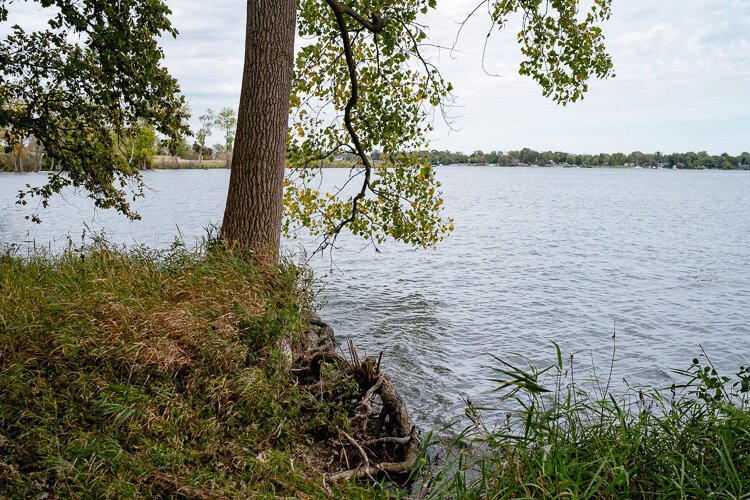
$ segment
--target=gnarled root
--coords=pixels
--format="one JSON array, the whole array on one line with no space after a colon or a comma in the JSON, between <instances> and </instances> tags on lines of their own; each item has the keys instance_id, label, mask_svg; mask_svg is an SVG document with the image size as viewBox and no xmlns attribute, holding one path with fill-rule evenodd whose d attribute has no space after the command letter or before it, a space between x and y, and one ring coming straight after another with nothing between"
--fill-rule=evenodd
<instances>
[{"instance_id":1,"label":"gnarled root","mask_svg":"<svg viewBox=\"0 0 750 500\"><path fill-rule=\"evenodd\" d=\"M402 475L410 472L419 456L420 442L418 430L414 424L406 406L392 382L380 369L382 355L377 359L370 357L361 360L351 341L348 346L351 361L333 351L333 330L316 316L310 321L311 327L319 328L319 337L327 340L313 343L313 337L309 336L308 351L298 358L292 371L301 386L313 394L343 403L349 408L348 425L346 429L339 429L338 441L330 443L341 450L340 457L345 457L336 468L333 459L327 475L334 482L356 479L372 479L379 475ZM334 370L334 375L322 376L322 363L328 364L328 370ZM339 390L341 386L357 388L346 392Z\"/></svg>"}]
</instances>

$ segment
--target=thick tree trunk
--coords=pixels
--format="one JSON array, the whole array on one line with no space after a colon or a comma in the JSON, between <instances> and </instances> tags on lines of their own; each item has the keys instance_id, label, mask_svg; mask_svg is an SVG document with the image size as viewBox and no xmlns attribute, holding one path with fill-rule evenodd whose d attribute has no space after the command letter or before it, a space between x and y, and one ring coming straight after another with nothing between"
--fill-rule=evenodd
<instances>
[{"instance_id":1,"label":"thick tree trunk","mask_svg":"<svg viewBox=\"0 0 750 500\"><path fill-rule=\"evenodd\" d=\"M281 228L283 185L290 99L294 58L294 42L296 26L296 0L248 0L245 62L236 137L234 148L227 201L221 233L223 239L230 244L252 251L258 260L267 263L277 261L279 252Z\"/></svg>"}]
</instances>

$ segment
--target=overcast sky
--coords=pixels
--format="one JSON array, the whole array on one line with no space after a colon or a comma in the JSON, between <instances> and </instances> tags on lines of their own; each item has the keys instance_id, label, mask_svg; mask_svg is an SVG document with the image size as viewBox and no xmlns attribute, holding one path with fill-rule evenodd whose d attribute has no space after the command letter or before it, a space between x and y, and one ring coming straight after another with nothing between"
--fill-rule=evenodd
<instances>
[{"instance_id":1,"label":"overcast sky","mask_svg":"<svg viewBox=\"0 0 750 500\"><path fill-rule=\"evenodd\" d=\"M464 31L455 54L439 53L432 58L455 87L458 107L453 110L455 132L436 118L433 148L468 152L528 148L584 153L642 150L646 152L702 151L737 154L750 149L750 0L614 0L614 17L604 26L617 77L606 81L593 81L584 100L563 108L542 97L539 87L530 79L517 75L520 54L514 36L517 26L491 37L484 65L491 77L482 70L481 54L488 23L486 16L477 16ZM173 23L181 32L177 40L165 40L168 67L178 79L196 117L209 107L216 109L238 105L242 64L246 1L235 0L167 0L173 11ZM437 13L428 18L432 40L441 44L452 44L458 25L477 0L439 0Z\"/></svg>"}]
</instances>

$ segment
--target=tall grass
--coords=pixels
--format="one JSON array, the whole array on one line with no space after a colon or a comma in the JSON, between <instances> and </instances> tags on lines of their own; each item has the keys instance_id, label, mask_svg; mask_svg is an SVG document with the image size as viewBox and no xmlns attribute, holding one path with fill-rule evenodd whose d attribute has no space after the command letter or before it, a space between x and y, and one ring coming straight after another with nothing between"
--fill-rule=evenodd
<instances>
[{"instance_id":1,"label":"tall grass","mask_svg":"<svg viewBox=\"0 0 750 500\"><path fill-rule=\"evenodd\" d=\"M310 406L293 384L275 342L283 336L293 338L307 327L302 313L310 307L311 292L300 284L306 275L296 267L285 263L277 269L261 271L216 245L207 255L176 248L166 252L115 249L100 243L85 249L72 249L59 256L17 258L10 251L0 256L0 498L112 498L137 497L244 498L262 496L289 496L372 495L375 490L356 486L330 487L309 463L309 445L315 430L300 412L303 405Z\"/></svg>"},{"instance_id":2,"label":"tall grass","mask_svg":"<svg viewBox=\"0 0 750 500\"><path fill-rule=\"evenodd\" d=\"M459 447L448 465L432 473L421 489L420 496L438 498L750 498L750 368L742 366L732 377L720 375L704 352L685 370L675 370L683 382L664 389L630 389L618 396L609 393L609 380L600 381L587 391L577 381L581 378L557 349L557 363L541 371L530 364L522 368L501 359L496 360L498 407L513 407L492 426L485 421L486 409L469 406L466 412L472 423L457 439Z\"/></svg>"}]
</instances>

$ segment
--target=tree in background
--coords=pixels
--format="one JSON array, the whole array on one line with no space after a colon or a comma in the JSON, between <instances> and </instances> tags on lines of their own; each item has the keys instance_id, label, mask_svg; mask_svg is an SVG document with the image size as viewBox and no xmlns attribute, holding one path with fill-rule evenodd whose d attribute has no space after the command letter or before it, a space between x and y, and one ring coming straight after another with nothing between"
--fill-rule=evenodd
<instances>
[{"instance_id":1,"label":"tree in background","mask_svg":"<svg viewBox=\"0 0 750 500\"><path fill-rule=\"evenodd\" d=\"M480 150L478 150L471 154L469 158L469 162L473 164L480 164L480 165L488 163L488 159L486 155Z\"/></svg>"},{"instance_id":2,"label":"tree in background","mask_svg":"<svg viewBox=\"0 0 750 500\"><path fill-rule=\"evenodd\" d=\"M38 140L32 136L25 137L11 136L6 130L0 129L0 162L0 171L25 172L32 171L37 172L43 169L45 154L44 148Z\"/></svg>"},{"instance_id":3,"label":"tree in background","mask_svg":"<svg viewBox=\"0 0 750 500\"><path fill-rule=\"evenodd\" d=\"M215 143L212 147L214 155L214 160L222 155L224 155L228 162L227 150L225 145L220 143Z\"/></svg>"},{"instance_id":4,"label":"tree in background","mask_svg":"<svg viewBox=\"0 0 750 500\"><path fill-rule=\"evenodd\" d=\"M200 127L195 134L197 144L199 148L198 152L200 161L203 160L204 153L206 150L206 142L212 131L215 124L216 116L213 110L209 108L203 115L199 116L199 119L201 123Z\"/></svg>"},{"instance_id":5,"label":"tree in background","mask_svg":"<svg viewBox=\"0 0 750 500\"><path fill-rule=\"evenodd\" d=\"M35 160L34 171L38 172L38 171L42 170L44 164L45 154L44 147L36 138L32 137L31 139L29 148L33 155Z\"/></svg>"},{"instance_id":6,"label":"tree in background","mask_svg":"<svg viewBox=\"0 0 750 500\"><path fill-rule=\"evenodd\" d=\"M159 138L157 138L158 145L157 150L159 155L168 156L173 156L173 160L178 160L179 158L192 159L192 150L185 136L181 136L177 142L171 145L167 143Z\"/></svg>"},{"instance_id":7,"label":"tree in background","mask_svg":"<svg viewBox=\"0 0 750 500\"><path fill-rule=\"evenodd\" d=\"M23 167L22 163L27 154L26 150L30 137L21 135L14 135L15 142L10 149L12 164L15 172L23 172Z\"/></svg>"},{"instance_id":8,"label":"tree in background","mask_svg":"<svg viewBox=\"0 0 750 500\"><path fill-rule=\"evenodd\" d=\"M617 153L583 154L579 155L553 151L538 152L528 148L518 151L509 151L505 154L495 151L485 154L480 151L468 156L460 152L440 151L419 152L431 165L444 164L482 163L479 159L484 158L487 164L502 166L514 166L519 164L544 166L569 165L577 165L585 167L620 166L663 167L672 167L690 169L698 168L747 169L750 158L746 152L736 157L724 152L720 155L710 155L705 152L695 153L694 152L665 154L658 152L652 154L636 151L629 154Z\"/></svg>"},{"instance_id":9,"label":"tree in background","mask_svg":"<svg viewBox=\"0 0 750 500\"><path fill-rule=\"evenodd\" d=\"M143 124L138 124L129 131L128 135L119 139L118 144L120 148L120 152L127 157L128 163L136 166L140 169L148 169L152 168L153 157L156 151L157 143L156 133L153 127Z\"/></svg>"},{"instance_id":10,"label":"tree in background","mask_svg":"<svg viewBox=\"0 0 750 500\"><path fill-rule=\"evenodd\" d=\"M215 124L223 132L225 140L225 144L223 148L226 156L226 165L230 167L231 155L233 149L237 124L236 112L231 108L225 106L219 113L216 118Z\"/></svg>"}]
</instances>

